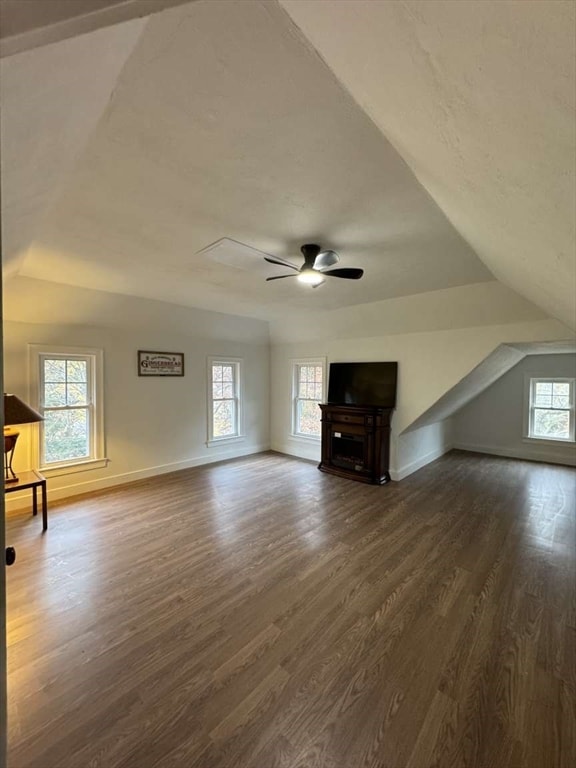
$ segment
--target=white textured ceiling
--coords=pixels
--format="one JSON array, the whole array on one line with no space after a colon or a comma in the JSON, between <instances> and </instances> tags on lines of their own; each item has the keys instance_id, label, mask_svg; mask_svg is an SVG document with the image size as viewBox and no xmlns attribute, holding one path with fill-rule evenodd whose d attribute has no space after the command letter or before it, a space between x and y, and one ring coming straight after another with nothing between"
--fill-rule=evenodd
<instances>
[{"instance_id":1,"label":"white textured ceiling","mask_svg":"<svg viewBox=\"0 0 576 768\"><path fill-rule=\"evenodd\" d=\"M576 3L570 1L518 0L486 0L459 2L440 0L398 0L392 3L369 0L281 0L282 4L339 79L399 151L436 202L498 278L572 328L576 327Z\"/></svg>"},{"instance_id":2,"label":"white textured ceiling","mask_svg":"<svg viewBox=\"0 0 576 768\"><path fill-rule=\"evenodd\" d=\"M30 244L40 231L45 213L64 188L68 177L83 151L108 103L122 68L140 34L145 22L136 20L122 25L0 60L2 188L2 255L4 272L10 274L18 269Z\"/></svg>"},{"instance_id":3,"label":"white textured ceiling","mask_svg":"<svg viewBox=\"0 0 576 768\"><path fill-rule=\"evenodd\" d=\"M540 11L528 10L528 23L507 3L445 3L331 2L283 3L306 37L276 2L229 1L193 3L149 18L135 45L132 22L3 60L3 90L16 95L3 105L3 134L11 167L2 182L5 198L3 252L25 276L261 317L279 317L296 308L333 309L494 279L467 242L500 278L563 321L574 326L570 293L574 265L571 200L574 180L569 150L574 128L565 91L572 80L566 11L554 11L532 35ZM298 245L313 241L340 251L343 266L362 266L367 274L359 283L332 279L316 291L289 280L265 284L264 277L284 271L258 260L214 259L197 252L225 236L263 251L298 260ZM101 39L107 56L120 48L116 68L109 79L101 65L81 58ZM76 142L61 141L77 115L88 115ZM530 76L535 68L534 92L508 73ZM77 94L70 98L62 87L72 76ZM102 81L104 98L92 99L91 91ZM468 6L474 19L469 23L458 6ZM312 42L341 81L337 80L308 41ZM58 159L61 145L74 149ZM44 171L47 156L55 166ZM425 191L405 162L416 171Z\"/></svg>"}]
</instances>

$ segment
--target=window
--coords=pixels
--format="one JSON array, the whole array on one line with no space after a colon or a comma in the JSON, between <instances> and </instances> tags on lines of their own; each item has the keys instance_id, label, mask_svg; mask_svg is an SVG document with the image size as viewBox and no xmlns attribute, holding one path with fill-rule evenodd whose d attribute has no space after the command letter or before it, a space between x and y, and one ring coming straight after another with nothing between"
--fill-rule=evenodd
<instances>
[{"instance_id":1,"label":"window","mask_svg":"<svg viewBox=\"0 0 576 768\"><path fill-rule=\"evenodd\" d=\"M575 419L574 388L575 380L564 378L557 379L529 378L529 407L527 436L534 439L562 441L575 441Z\"/></svg>"},{"instance_id":2,"label":"window","mask_svg":"<svg viewBox=\"0 0 576 768\"><path fill-rule=\"evenodd\" d=\"M44 418L40 426L40 440L39 463L43 470L97 462L101 466L105 464L103 449L102 368L102 350L55 349L33 346L31 350L33 362L32 370L35 374L32 382L37 394L37 405Z\"/></svg>"},{"instance_id":3,"label":"window","mask_svg":"<svg viewBox=\"0 0 576 768\"><path fill-rule=\"evenodd\" d=\"M321 412L318 406L323 400L325 373L325 360L299 360L293 362L293 434L302 437L320 439L321 435Z\"/></svg>"},{"instance_id":4,"label":"window","mask_svg":"<svg viewBox=\"0 0 576 768\"><path fill-rule=\"evenodd\" d=\"M209 442L241 437L241 415L240 386L241 360L235 359L224 359L210 358L209 367Z\"/></svg>"}]
</instances>

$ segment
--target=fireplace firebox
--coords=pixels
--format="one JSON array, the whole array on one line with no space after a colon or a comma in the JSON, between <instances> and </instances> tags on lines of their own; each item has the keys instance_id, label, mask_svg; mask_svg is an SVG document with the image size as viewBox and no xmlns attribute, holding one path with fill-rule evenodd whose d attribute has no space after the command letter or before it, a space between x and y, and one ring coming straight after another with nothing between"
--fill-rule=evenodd
<instances>
[{"instance_id":1,"label":"fireplace firebox","mask_svg":"<svg viewBox=\"0 0 576 768\"><path fill-rule=\"evenodd\" d=\"M332 462L335 466L339 466L345 468L352 468L356 471L362 470L364 466L364 447L365 437L361 435L355 435L347 433L333 432L332 437Z\"/></svg>"}]
</instances>

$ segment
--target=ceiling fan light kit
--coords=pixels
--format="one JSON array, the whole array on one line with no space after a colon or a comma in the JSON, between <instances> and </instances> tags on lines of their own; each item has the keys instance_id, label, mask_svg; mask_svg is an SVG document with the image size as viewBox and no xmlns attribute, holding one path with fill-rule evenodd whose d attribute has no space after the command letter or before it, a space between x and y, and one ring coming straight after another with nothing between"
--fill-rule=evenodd
<instances>
[{"instance_id":1,"label":"ceiling fan light kit","mask_svg":"<svg viewBox=\"0 0 576 768\"><path fill-rule=\"evenodd\" d=\"M324 281L322 273L317 270L313 269L307 269L300 272L297 276L298 281L305 284L314 285L312 286L318 285Z\"/></svg>"},{"instance_id":2,"label":"ceiling fan light kit","mask_svg":"<svg viewBox=\"0 0 576 768\"><path fill-rule=\"evenodd\" d=\"M339 256L335 251L331 250L322 251L318 244L305 244L300 248L304 258L304 264L299 268L290 262L280 258L265 256L265 261L295 270L296 275L291 274L268 277L267 281L275 280L297 276L299 282L317 287L323 283L325 276L356 280L361 278L363 274L363 269L352 268L326 269L339 262Z\"/></svg>"}]
</instances>

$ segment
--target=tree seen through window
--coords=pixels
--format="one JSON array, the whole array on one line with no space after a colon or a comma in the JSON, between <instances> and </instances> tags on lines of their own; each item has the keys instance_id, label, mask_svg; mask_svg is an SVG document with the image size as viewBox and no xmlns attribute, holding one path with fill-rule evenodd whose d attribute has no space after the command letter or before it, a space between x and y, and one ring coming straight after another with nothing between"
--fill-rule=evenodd
<instances>
[{"instance_id":1,"label":"tree seen through window","mask_svg":"<svg viewBox=\"0 0 576 768\"><path fill-rule=\"evenodd\" d=\"M44 463L48 464L88 458L90 454L90 410L88 361L84 359L45 358L43 360L43 381L42 404L45 420L43 424L44 452Z\"/></svg>"}]
</instances>

